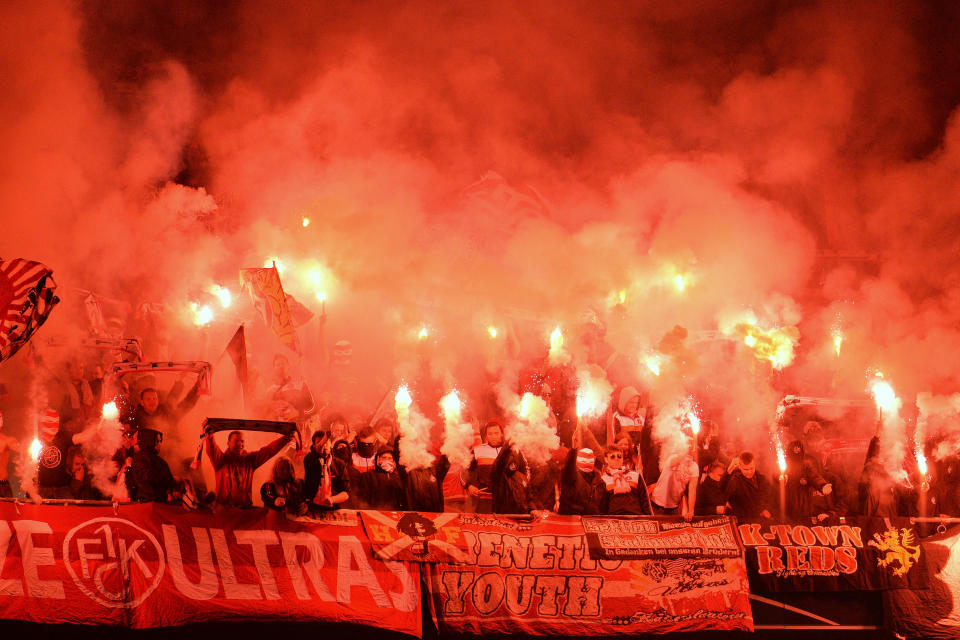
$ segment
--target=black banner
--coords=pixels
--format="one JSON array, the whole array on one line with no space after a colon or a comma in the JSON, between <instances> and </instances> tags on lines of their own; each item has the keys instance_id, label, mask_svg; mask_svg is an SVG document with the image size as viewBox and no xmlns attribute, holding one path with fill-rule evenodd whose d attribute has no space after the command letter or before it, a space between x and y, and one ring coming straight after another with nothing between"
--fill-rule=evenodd
<instances>
[{"instance_id":1,"label":"black banner","mask_svg":"<svg viewBox=\"0 0 960 640\"><path fill-rule=\"evenodd\" d=\"M742 552L735 530L735 520L725 515L686 522L675 518L627 518L582 517L581 521L589 546L590 557L594 559L626 560L685 558L724 558L739 557Z\"/></svg>"},{"instance_id":2,"label":"black banner","mask_svg":"<svg viewBox=\"0 0 960 640\"><path fill-rule=\"evenodd\" d=\"M737 528L745 553L752 592L882 590L896 588L926 588L927 572L922 559L923 554L918 533L907 518L846 518L840 524L784 523L741 523Z\"/></svg>"}]
</instances>

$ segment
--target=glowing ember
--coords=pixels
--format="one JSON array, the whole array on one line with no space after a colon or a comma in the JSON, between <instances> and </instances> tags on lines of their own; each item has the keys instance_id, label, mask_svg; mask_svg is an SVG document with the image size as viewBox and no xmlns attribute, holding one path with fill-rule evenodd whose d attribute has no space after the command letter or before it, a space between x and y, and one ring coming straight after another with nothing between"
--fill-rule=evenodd
<instances>
[{"instance_id":1,"label":"glowing ember","mask_svg":"<svg viewBox=\"0 0 960 640\"><path fill-rule=\"evenodd\" d=\"M212 309L207 305L200 306L195 303L191 303L191 308L194 315L193 321L198 326L204 326L210 323L215 318Z\"/></svg>"},{"instance_id":2,"label":"glowing ember","mask_svg":"<svg viewBox=\"0 0 960 640\"><path fill-rule=\"evenodd\" d=\"M217 284L215 284L210 287L210 292L219 299L220 303L223 308L227 308L231 306L232 302L232 294L228 289L224 288Z\"/></svg>"},{"instance_id":3,"label":"glowing ember","mask_svg":"<svg viewBox=\"0 0 960 640\"><path fill-rule=\"evenodd\" d=\"M881 378L877 377L872 380L870 384L870 391L874 398L878 410L885 416L891 416L896 414L900 406L900 402L889 382Z\"/></svg>"},{"instance_id":4,"label":"glowing ember","mask_svg":"<svg viewBox=\"0 0 960 640\"><path fill-rule=\"evenodd\" d=\"M781 474L785 473L787 468L786 463L785 455L778 436L776 442L776 451L777 463Z\"/></svg>"},{"instance_id":5,"label":"glowing ember","mask_svg":"<svg viewBox=\"0 0 960 640\"><path fill-rule=\"evenodd\" d=\"M648 369L656 376L660 376L661 372L661 358L654 354L652 354L645 357L644 361Z\"/></svg>"},{"instance_id":6,"label":"glowing ember","mask_svg":"<svg viewBox=\"0 0 960 640\"><path fill-rule=\"evenodd\" d=\"M306 272L306 278L308 282L313 288L317 288L322 284L324 277L324 273L321 269L317 268L313 268Z\"/></svg>"},{"instance_id":7,"label":"glowing ember","mask_svg":"<svg viewBox=\"0 0 960 640\"><path fill-rule=\"evenodd\" d=\"M673 278L674 285L678 292L683 292L687 285L686 279L684 275L678 274Z\"/></svg>"},{"instance_id":8,"label":"glowing ember","mask_svg":"<svg viewBox=\"0 0 960 640\"><path fill-rule=\"evenodd\" d=\"M494 327L490 325L487 329L489 336L493 339L497 338L498 334L498 330Z\"/></svg>"},{"instance_id":9,"label":"glowing ember","mask_svg":"<svg viewBox=\"0 0 960 640\"><path fill-rule=\"evenodd\" d=\"M429 336L429 332L426 326L422 326L424 327L421 327L418 333L418 340L424 340Z\"/></svg>"},{"instance_id":10,"label":"glowing ember","mask_svg":"<svg viewBox=\"0 0 960 640\"><path fill-rule=\"evenodd\" d=\"M446 395L441 398L440 405L444 414L444 420L448 422L454 422L459 421L462 408L462 403L456 390L452 390Z\"/></svg>"},{"instance_id":11,"label":"glowing ember","mask_svg":"<svg viewBox=\"0 0 960 640\"><path fill-rule=\"evenodd\" d=\"M406 385L401 385L398 390L395 396L395 408L398 413L409 410L412 403L412 398Z\"/></svg>"},{"instance_id":12,"label":"glowing ember","mask_svg":"<svg viewBox=\"0 0 960 640\"><path fill-rule=\"evenodd\" d=\"M531 408L531 404L534 398L533 394L529 392L525 392L522 397L520 405L519 414L521 418L526 418L529 416Z\"/></svg>"},{"instance_id":13,"label":"glowing ember","mask_svg":"<svg viewBox=\"0 0 960 640\"><path fill-rule=\"evenodd\" d=\"M32 442L29 448L29 452L31 457L34 461L39 461L40 454L43 447L41 441L36 437Z\"/></svg>"},{"instance_id":14,"label":"glowing ember","mask_svg":"<svg viewBox=\"0 0 960 640\"><path fill-rule=\"evenodd\" d=\"M626 300L626 291L625 289L621 289L618 293L618 300L621 305L625 304Z\"/></svg>"},{"instance_id":15,"label":"glowing ember","mask_svg":"<svg viewBox=\"0 0 960 640\"><path fill-rule=\"evenodd\" d=\"M842 334L836 331L833 335L833 339L834 349L837 357L840 356L842 344L844 339Z\"/></svg>"},{"instance_id":16,"label":"glowing ember","mask_svg":"<svg viewBox=\"0 0 960 640\"><path fill-rule=\"evenodd\" d=\"M925 477L928 471L927 461L922 451L920 444L918 442L915 453L917 461L918 468L921 474Z\"/></svg>"},{"instance_id":17,"label":"glowing ember","mask_svg":"<svg viewBox=\"0 0 960 640\"><path fill-rule=\"evenodd\" d=\"M303 217L301 221L302 226L303 228L307 228L310 224L311 222L310 218L306 217Z\"/></svg>"},{"instance_id":18,"label":"glowing ember","mask_svg":"<svg viewBox=\"0 0 960 640\"><path fill-rule=\"evenodd\" d=\"M119 417L119 412L117 406L115 402L111 401L111 402L104 404L102 410L102 417L107 420L115 420Z\"/></svg>"},{"instance_id":19,"label":"glowing ember","mask_svg":"<svg viewBox=\"0 0 960 640\"><path fill-rule=\"evenodd\" d=\"M559 365L566 364L570 359L570 354L565 350L564 345L565 340L562 332L559 326L554 329L549 338L550 342L550 347L548 356L548 360L551 365Z\"/></svg>"},{"instance_id":20,"label":"glowing ember","mask_svg":"<svg viewBox=\"0 0 960 640\"><path fill-rule=\"evenodd\" d=\"M743 322L736 325L734 330L753 351L757 358L769 361L775 369L781 369L793 362L795 355L795 348L799 341L799 331L796 327L776 328L768 330L764 330L749 322Z\"/></svg>"},{"instance_id":21,"label":"glowing ember","mask_svg":"<svg viewBox=\"0 0 960 640\"><path fill-rule=\"evenodd\" d=\"M321 302L325 302L327 298L327 296L326 292L321 291L317 291L315 295L316 295L317 300Z\"/></svg>"}]
</instances>

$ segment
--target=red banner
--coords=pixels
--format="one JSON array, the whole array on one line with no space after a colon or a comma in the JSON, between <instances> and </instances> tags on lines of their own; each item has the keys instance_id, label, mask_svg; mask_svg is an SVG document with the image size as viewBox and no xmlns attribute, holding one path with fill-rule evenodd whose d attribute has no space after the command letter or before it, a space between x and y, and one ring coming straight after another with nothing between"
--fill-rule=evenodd
<instances>
[{"instance_id":1,"label":"red banner","mask_svg":"<svg viewBox=\"0 0 960 640\"><path fill-rule=\"evenodd\" d=\"M288 521L268 511L223 509L214 514L187 512L178 507L149 504L121 506L116 513L111 507L48 507L0 502L0 618L50 623L106 624L142 628L179 625L197 622L276 619L364 624L421 636L419 564L376 561L358 518L351 515L328 521Z\"/></svg>"},{"instance_id":2,"label":"red banner","mask_svg":"<svg viewBox=\"0 0 960 640\"><path fill-rule=\"evenodd\" d=\"M467 542L467 561L462 564L434 564L422 566L429 578L432 613L440 631L460 633L592 636L708 630L753 630L747 576L743 558L684 558L636 561L592 560L580 518L555 516L529 522L494 516L462 513L460 524Z\"/></svg>"},{"instance_id":3,"label":"red banner","mask_svg":"<svg viewBox=\"0 0 960 640\"><path fill-rule=\"evenodd\" d=\"M462 563L466 558L466 543L460 525L460 513L385 512L375 511L362 511L362 520L367 535L373 546L376 558L386 560L402 560L418 562L443 562Z\"/></svg>"}]
</instances>

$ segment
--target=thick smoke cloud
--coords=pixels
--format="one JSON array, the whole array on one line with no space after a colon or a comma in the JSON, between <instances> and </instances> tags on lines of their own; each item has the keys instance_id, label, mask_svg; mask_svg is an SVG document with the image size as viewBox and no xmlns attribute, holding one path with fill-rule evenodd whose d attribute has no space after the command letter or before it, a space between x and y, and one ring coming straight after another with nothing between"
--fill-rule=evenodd
<instances>
[{"instance_id":1,"label":"thick smoke cloud","mask_svg":"<svg viewBox=\"0 0 960 640\"><path fill-rule=\"evenodd\" d=\"M282 350L237 292L237 270L280 258L285 289L318 314L317 289L327 293L325 341L350 340L361 386L356 403L372 405L402 378L432 380L437 389L416 404L431 407L455 384L469 393L474 416L487 417L478 389L546 354L550 330L561 325L576 367L598 359L583 339L585 318L598 319L626 370L614 384L636 383L664 408L694 393L745 446L764 447L778 398L788 391L814 395L862 395L869 371L880 368L909 405L919 391L942 395L957 390L957 369L942 355L960 348L956 171L960 160L958 8L944 4L678 2L674 3L295 3L279 9L269 3L49 2L3 6L0 66L6 85L0 107L0 134L5 143L0 175L1 256L37 259L53 267L66 301L37 338L82 333L83 317L67 302L82 288L135 308L143 302L166 305L148 357L215 360L240 321L247 321L252 359L266 379L273 354ZM749 315L760 329L799 327L794 363L777 372L735 340L701 341L697 336ZM213 303L206 290L215 283L231 288L238 302L203 330L192 324L189 302ZM300 329L305 353L302 374L318 386L325 373L315 320ZM677 325L687 330L654 376L644 361ZM240 414L233 401L219 396L208 406ZM2 375L16 377L23 363L5 363ZM832 338L837 330L844 336L839 357Z\"/></svg>"}]
</instances>

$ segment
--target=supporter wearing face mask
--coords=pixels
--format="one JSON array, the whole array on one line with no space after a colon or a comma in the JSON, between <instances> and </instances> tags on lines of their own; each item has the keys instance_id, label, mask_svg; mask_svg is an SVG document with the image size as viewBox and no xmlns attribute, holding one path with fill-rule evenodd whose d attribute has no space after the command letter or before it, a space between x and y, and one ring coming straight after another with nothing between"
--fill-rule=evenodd
<instances>
[{"instance_id":1,"label":"supporter wearing face mask","mask_svg":"<svg viewBox=\"0 0 960 640\"><path fill-rule=\"evenodd\" d=\"M369 508L366 500L367 492L363 487L366 483L365 478L376 466L376 455L379 448L375 430L370 426L366 426L359 431L353 445L353 449L350 455L350 465L348 470L349 480L349 485L352 489L349 502L350 508L362 509Z\"/></svg>"},{"instance_id":2,"label":"supporter wearing face mask","mask_svg":"<svg viewBox=\"0 0 960 640\"><path fill-rule=\"evenodd\" d=\"M367 508L377 510L401 510L406 509L403 483L397 468L392 449L382 448L375 456L375 468L362 477L364 500Z\"/></svg>"}]
</instances>

